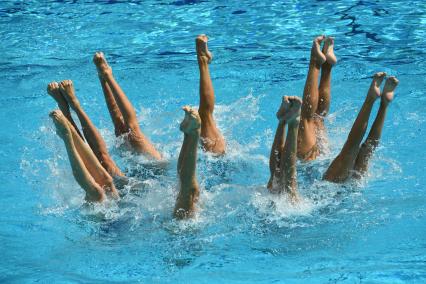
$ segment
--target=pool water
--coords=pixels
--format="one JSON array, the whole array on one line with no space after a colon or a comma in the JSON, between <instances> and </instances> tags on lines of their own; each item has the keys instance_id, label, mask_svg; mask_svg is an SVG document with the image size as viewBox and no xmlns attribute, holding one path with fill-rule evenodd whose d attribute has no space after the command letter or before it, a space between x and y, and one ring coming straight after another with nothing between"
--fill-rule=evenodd
<instances>
[{"instance_id":1,"label":"pool water","mask_svg":"<svg viewBox=\"0 0 426 284\"><path fill-rule=\"evenodd\" d=\"M0 98L0 182L1 186L0 209L0 282L13 283L103 283L107 282L182 283L426 283L426 170L426 98L424 90L426 85L426 4L422 1L190 1L39 1L0 1L0 84L2 91ZM72 79L83 106L103 135L115 160L126 172L143 172L143 158L120 151L91 59L98 49L105 53L119 82L137 109L141 126L170 163L165 174L155 176L142 174L133 178L134 187L121 201L92 206L85 205L83 191L74 181L62 141L56 135L47 114L56 106L45 90L48 81ZM269 176L268 158L277 121L274 115L282 95L302 95L312 37L322 33L334 36L339 63L333 70L331 112L326 121L330 139L329 153L312 163L298 165L299 187L304 201L293 207L284 197L270 196L265 187ZM183 116L181 105L198 105L198 70L194 49L194 36L204 32L210 36L209 46L215 57L211 69L216 95L216 118L228 142L228 154L220 160L200 152L197 174L202 187L196 219L177 222L171 216L176 195L176 162L183 137L177 128ZM368 88L371 75L379 70L395 75L401 80L385 123L382 141L374 156L367 176L359 184L333 185L321 181L321 175L341 148Z\"/></svg>"}]
</instances>

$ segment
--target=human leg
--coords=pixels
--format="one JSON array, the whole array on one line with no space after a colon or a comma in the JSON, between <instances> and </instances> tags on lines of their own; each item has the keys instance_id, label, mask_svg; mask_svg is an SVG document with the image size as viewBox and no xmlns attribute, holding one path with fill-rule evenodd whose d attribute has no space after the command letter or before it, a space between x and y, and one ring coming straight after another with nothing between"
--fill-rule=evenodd
<instances>
[{"instance_id":1,"label":"human leg","mask_svg":"<svg viewBox=\"0 0 426 284\"><path fill-rule=\"evenodd\" d=\"M355 163L354 169L358 176L360 176L366 172L368 168L368 163L375 149L378 145L380 140L385 119L388 105L393 100L394 94L394 90L397 86L399 82L396 78L392 76L387 79L384 86L383 90L381 94L381 101L379 109L376 117L371 128L366 141L362 145L360 149L357 157Z\"/></svg>"},{"instance_id":2,"label":"human leg","mask_svg":"<svg viewBox=\"0 0 426 284\"><path fill-rule=\"evenodd\" d=\"M311 160L315 159L318 153L315 151L316 145L316 133L315 116L318 106L319 97L318 86L318 82L319 70L326 60L325 56L321 50L321 43L325 37L320 35L319 37L315 38L311 50L311 55L308 72L305 84L303 98L301 113L301 120L299 126L297 145L298 158L302 160Z\"/></svg>"},{"instance_id":3,"label":"human leg","mask_svg":"<svg viewBox=\"0 0 426 284\"><path fill-rule=\"evenodd\" d=\"M353 169L355 161L359 151L359 147L365 134L372 108L376 99L380 97L380 86L386 75L384 72L379 72L374 75L368 93L361 109L353 125L346 141L340 153L333 161L327 170L324 176L324 179L332 182L344 182L350 175L350 173Z\"/></svg>"},{"instance_id":4,"label":"human leg","mask_svg":"<svg viewBox=\"0 0 426 284\"><path fill-rule=\"evenodd\" d=\"M142 133L137 120L136 113L132 105L118 83L116 81L113 75L112 70L108 64L102 52L95 53L95 55L93 60L98 70L99 75L106 81L110 89L123 118L124 123L129 131L128 139L134 151L144 154L147 156L156 160L161 160L161 156L146 136Z\"/></svg>"},{"instance_id":5,"label":"human leg","mask_svg":"<svg viewBox=\"0 0 426 284\"><path fill-rule=\"evenodd\" d=\"M86 200L94 202L97 201L103 201L105 198L105 193L101 186L97 183L86 167L77 149L74 144L73 137L67 120L60 110L50 112L50 117L51 117L56 127L57 134L61 137L65 144L69 159L72 169L73 174L78 184L85 190L86 194Z\"/></svg>"},{"instance_id":6,"label":"human leg","mask_svg":"<svg viewBox=\"0 0 426 284\"><path fill-rule=\"evenodd\" d=\"M214 89L210 75L208 64L212 61L212 56L208 49L207 44L208 39L206 35L199 35L196 39L196 43L197 59L199 67L200 79L200 85L199 89L200 97L200 102L198 111L201 119L201 142L204 150L217 154L224 154L226 144L224 139L217 126L213 116L215 101Z\"/></svg>"},{"instance_id":7,"label":"human leg","mask_svg":"<svg viewBox=\"0 0 426 284\"><path fill-rule=\"evenodd\" d=\"M184 139L178 161L179 191L176 202L174 212L174 216L179 219L183 219L192 216L195 210L195 203L197 202L199 195L199 188L196 176L196 170L197 152L200 135L201 120L197 111L188 107L184 107L185 117L180 126L180 130L184 133Z\"/></svg>"}]
</instances>

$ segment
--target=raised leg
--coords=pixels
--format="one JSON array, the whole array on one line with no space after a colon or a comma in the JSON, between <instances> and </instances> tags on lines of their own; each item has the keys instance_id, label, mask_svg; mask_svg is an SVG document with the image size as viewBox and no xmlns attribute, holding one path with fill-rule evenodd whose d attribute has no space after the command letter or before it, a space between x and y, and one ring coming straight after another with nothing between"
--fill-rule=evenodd
<instances>
[{"instance_id":1,"label":"raised leg","mask_svg":"<svg viewBox=\"0 0 426 284\"><path fill-rule=\"evenodd\" d=\"M146 136L142 132L139 126L134 108L112 74L112 70L105 60L103 53L99 52L95 54L95 55L93 60L98 70L99 74L108 85L111 91L117 105L121 113L124 123L129 131L128 138L133 150L138 153L141 153L149 157L157 160L161 160L161 156Z\"/></svg>"},{"instance_id":2,"label":"raised leg","mask_svg":"<svg viewBox=\"0 0 426 284\"><path fill-rule=\"evenodd\" d=\"M368 93L361 109L352 127L348 137L340 153L333 161L327 170L324 176L324 179L332 182L344 182L349 177L351 172L353 169L355 161L359 151L359 147L365 134L372 108L376 99L380 97L380 86L386 74L383 72L379 72L374 75Z\"/></svg>"},{"instance_id":3,"label":"raised leg","mask_svg":"<svg viewBox=\"0 0 426 284\"><path fill-rule=\"evenodd\" d=\"M97 201L103 201L105 198L105 193L103 189L95 180L86 167L84 162L79 153L74 143L73 135L65 117L60 110L50 112L50 116L55 124L57 134L63 139L67 151L73 174L76 180L81 187L85 190L86 194L86 200L94 202Z\"/></svg>"},{"instance_id":4,"label":"raised leg","mask_svg":"<svg viewBox=\"0 0 426 284\"><path fill-rule=\"evenodd\" d=\"M71 115L70 109L68 104L67 102L60 92L58 83L56 82L52 82L48 84L47 89L48 94L56 101L58 106L62 113L68 120L81 138L84 140L84 139L78 128Z\"/></svg>"},{"instance_id":5,"label":"raised leg","mask_svg":"<svg viewBox=\"0 0 426 284\"><path fill-rule=\"evenodd\" d=\"M311 51L311 57L306 81L304 89L303 100L301 114L301 120L298 133L297 146L298 158L302 160L311 160L315 159L318 153L316 149L316 134L315 115L317 111L319 98L318 83L319 71L326 59L325 55L321 52L321 43L325 38L324 36L320 36L314 39Z\"/></svg>"},{"instance_id":6,"label":"raised leg","mask_svg":"<svg viewBox=\"0 0 426 284\"><path fill-rule=\"evenodd\" d=\"M124 176L120 169L116 165L109 154L105 143L102 137L88 116L84 111L81 106L75 94L73 84L71 80L65 80L60 83L60 91L68 103L71 107L76 113L81 123L84 135L90 147L97 158L101 164L110 175L115 176Z\"/></svg>"},{"instance_id":7,"label":"raised leg","mask_svg":"<svg viewBox=\"0 0 426 284\"><path fill-rule=\"evenodd\" d=\"M114 125L114 128L116 137L118 137L129 132L129 129L124 122L124 120L120 110L116 102L110 87L109 86L106 80L101 77L103 76L98 76L102 87L103 92L110 116Z\"/></svg>"},{"instance_id":8,"label":"raised leg","mask_svg":"<svg viewBox=\"0 0 426 284\"><path fill-rule=\"evenodd\" d=\"M287 193L293 202L298 201L296 164L297 160L297 137L299 126L302 101L296 97L289 97L285 96L278 112L277 113L277 117L279 120L279 125L277 129L276 137L271 152L271 158L276 161L270 161L271 176L268 183L268 187L272 193ZM288 126L288 132L284 143L284 131L286 123Z\"/></svg>"},{"instance_id":9,"label":"raised leg","mask_svg":"<svg viewBox=\"0 0 426 284\"><path fill-rule=\"evenodd\" d=\"M378 145L380 140L385 119L388 105L393 100L394 94L394 90L397 86L399 82L396 78L392 76L386 80L385 85L381 94L381 102L379 110L368 135L367 139L362 145L358 154L355 164L354 169L357 177L361 177L368 169L368 163L375 149Z\"/></svg>"},{"instance_id":10,"label":"raised leg","mask_svg":"<svg viewBox=\"0 0 426 284\"><path fill-rule=\"evenodd\" d=\"M180 130L184 133L184 139L179 157L177 169L179 178L179 191L176 202L174 212L174 216L179 219L187 218L192 216L195 210L195 205L199 196L199 188L196 176L196 170L197 152L200 135L201 120L197 111L188 107L184 107L185 117L180 126Z\"/></svg>"},{"instance_id":11,"label":"raised leg","mask_svg":"<svg viewBox=\"0 0 426 284\"><path fill-rule=\"evenodd\" d=\"M207 43L208 39L206 35L199 35L196 39L196 47L200 76L200 86L199 90L200 96L199 113L201 120L201 142L204 150L217 154L224 154L226 144L224 139L217 126L213 116L215 101L214 91L208 65L212 59L212 55L208 50Z\"/></svg>"}]
</instances>

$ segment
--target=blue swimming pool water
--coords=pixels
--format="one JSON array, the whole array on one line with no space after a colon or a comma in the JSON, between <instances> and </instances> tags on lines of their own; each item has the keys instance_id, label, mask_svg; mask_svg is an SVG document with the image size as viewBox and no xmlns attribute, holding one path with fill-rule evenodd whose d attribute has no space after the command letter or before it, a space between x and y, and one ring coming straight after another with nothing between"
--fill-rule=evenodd
<instances>
[{"instance_id":1,"label":"blue swimming pool water","mask_svg":"<svg viewBox=\"0 0 426 284\"><path fill-rule=\"evenodd\" d=\"M0 84L2 91L0 98L0 189L0 282L17 283L45 282L74 283L136 282L150 283L424 283L426 279L426 192L425 188L426 140L425 92L426 6L422 1L157 1L0 1ZM97 49L105 52L120 83L137 109L142 127L171 163L165 176L146 179L118 203L109 203L88 208L83 203L83 192L73 180L63 144L55 135L47 114L56 106L45 93L46 84L53 80L72 79L84 107L104 136L114 157L122 168L131 171L140 166L141 157L130 157L119 151L91 58ZM334 35L339 63L333 71L331 112L326 122L331 140L330 153L310 165L299 165L299 186L305 201L298 207L291 206L284 198L270 196L264 188L268 178L268 156L276 124L274 115L283 94L302 96L311 39L319 33ZM179 109L184 104L198 105L198 77L193 38L199 33L210 34L210 47L215 56L211 69L217 97L216 118L228 141L228 155L218 160L201 153L197 170L202 189L197 219L177 223L171 217L176 191L176 160L182 138L177 126L183 115ZM336 186L321 182L320 176L343 144L368 87L371 74L382 70L397 76L401 82L386 121L382 142L374 157L367 177L359 184Z\"/></svg>"}]
</instances>

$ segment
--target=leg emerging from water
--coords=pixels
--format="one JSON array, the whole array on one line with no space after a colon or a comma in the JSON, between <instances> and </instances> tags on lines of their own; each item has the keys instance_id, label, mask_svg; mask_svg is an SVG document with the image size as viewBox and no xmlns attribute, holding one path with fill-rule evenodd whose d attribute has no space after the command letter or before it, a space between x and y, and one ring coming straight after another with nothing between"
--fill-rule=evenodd
<instances>
[{"instance_id":1,"label":"leg emerging from water","mask_svg":"<svg viewBox=\"0 0 426 284\"><path fill-rule=\"evenodd\" d=\"M315 37L311 50L311 55L308 72L304 89L302 108L297 143L297 155L299 159L307 161L315 159L318 154L318 149L317 149L315 117L317 111L319 99L318 84L319 70L326 60L326 56L321 52L321 43L325 38L324 36Z\"/></svg>"},{"instance_id":2,"label":"leg emerging from water","mask_svg":"<svg viewBox=\"0 0 426 284\"><path fill-rule=\"evenodd\" d=\"M183 219L192 216L195 210L195 205L199 196L199 188L196 176L196 170L197 152L200 135L201 120L197 111L188 107L184 107L185 117L180 126L180 130L184 133L184 139L180 153L177 168L179 179L179 191L176 202L174 211L174 215L176 218Z\"/></svg>"},{"instance_id":3,"label":"leg emerging from water","mask_svg":"<svg viewBox=\"0 0 426 284\"><path fill-rule=\"evenodd\" d=\"M47 91L50 96L56 101L58 106L62 113L68 120L81 138L84 139L78 128L71 115L70 109L68 104L64 97L62 95L59 88L59 84L56 82L52 82L48 84Z\"/></svg>"},{"instance_id":4,"label":"leg emerging from water","mask_svg":"<svg viewBox=\"0 0 426 284\"><path fill-rule=\"evenodd\" d=\"M145 155L150 158L157 160L161 160L161 156L146 136L142 132L139 126L135 110L125 94L113 76L112 70L108 64L102 52L95 53L95 55L93 60L97 68L99 76L106 82L109 88L104 89L104 93L107 99L108 108L113 114L111 115L116 129L116 133L118 134L122 133L124 129L128 132L128 140L134 151ZM105 94L105 91L112 91L109 93ZM115 101L112 101L111 93ZM124 122L125 127L121 124ZM120 111L121 115L117 112Z\"/></svg>"},{"instance_id":5,"label":"leg emerging from water","mask_svg":"<svg viewBox=\"0 0 426 284\"><path fill-rule=\"evenodd\" d=\"M208 49L207 44L208 38L204 35L199 35L196 39L196 47L200 76L200 102L198 111L201 119L201 142L204 150L217 154L225 154L225 140L217 127L213 115L215 100L214 91L211 79L208 64L212 61L212 56Z\"/></svg>"},{"instance_id":6,"label":"leg emerging from water","mask_svg":"<svg viewBox=\"0 0 426 284\"><path fill-rule=\"evenodd\" d=\"M277 116L279 122L273 145L271 150L270 161L270 170L271 176L267 186L269 190L274 193L287 193L293 202L297 202L299 199L297 188L297 174L296 170L297 154L297 138L299 126L302 101L297 97L290 97L284 96ZM288 131L287 136L284 140L286 123L288 126Z\"/></svg>"},{"instance_id":7,"label":"leg emerging from water","mask_svg":"<svg viewBox=\"0 0 426 284\"><path fill-rule=\"evenodd\" d=\"M109 154L105 143L102 137L90 119L81 106L76 96L73 84L71 80L64 80L59 84L60 91L62 95L71 107L76 113L79 119L82 126L84 135L93 152L101 164L111 176L124 176L120 170L116 165Z\"/></svg>"},{"instance_id":8,"label":"leg emerging from water","mask_svg":"<svg viewBox=\"0 0 426 284\"><path fill-rule=\"evenodd\" d=\"M112 177L105 171L91 151L74 129L70 123L60 110L51 112L50 116L55 124L57 133L64 141L74 176L79 185L86 191L86 201L103 201L105 198L105 194L108 193L115 198L119 196L112 181Z\"/></svg>"},{"instance_id":9,"label":"leg emerging from water","mask_svg":"<svg viewBox=\"0 0 426 284\"><path fill-rule=\"evenodd\" d=\"M380 107L371 129L366 140L362 145L358 154L355 164L354 168L356 176L359 177L363 175L367 171L368 167L368 163L375 149L378 145L380 140L383 127L386 115L388 104L393 100L394 94L394 90L398 84L398 80L393 76L386 79L385 85L381 94L381 100Z\"/></svg>"},{"instance_id":10,"label":"leg emerging from water","mask_svg":"<svg viewBox=\"0 0 426 284\"><path fill-rule=\"evenodd\" d=\"M326 37L324 45L322 51L326 58L326 62L322 65L321 70L321 77L319 86L318 90L319 92L319 96L318 107L316 111L315 123L316 125L316 136L317 144L321 150L327 143L326 131L324 124L324 117L328 114L330 106L331 98L331 72L332 68L337 61L336 57L334 54L334 38L330 37Z\"/></svg>"},{"instance_id":11,"label":"leg emerging from water","mask_svg":"<svg viewBox=\"0 0 426 284\"><path fill-rule=\"evenodd\" d=\"M368 124L368 122L374 102L380 97L380 86L386 75L384 72L379 72L374 75L368 93L361 109L352 127L348 137L340 153L333 161L327 170L324 176L324 179L332 182L345 182L349 177L354 167L355 161L359 152L359 148L365 134Z\"/></svg>"}]
</instances>

